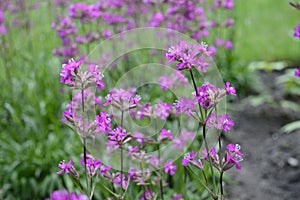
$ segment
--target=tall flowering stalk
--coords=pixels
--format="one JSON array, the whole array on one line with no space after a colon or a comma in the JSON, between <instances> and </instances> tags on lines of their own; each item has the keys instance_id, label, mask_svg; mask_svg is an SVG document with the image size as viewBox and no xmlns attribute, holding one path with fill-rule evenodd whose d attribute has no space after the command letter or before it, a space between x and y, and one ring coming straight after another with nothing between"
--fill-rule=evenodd
<instances>
[{"instance_id":1,"label":"tall flowering stalk","mask_svg":"<svg viewBox=\"0 0 300 200\"><path fill-rule=\"evenodd\" d=\"M229 115L228 114L220 115L217 114L217 105L225 96L229 95L236 96L236 92L234 87L230 86L230 82L226 82L223 89L222 88L218 88L206 82L200 87L197 86L193 72L194 69L198 69L201 73L206 73L209 62L207 59L211 56L211 51L209 51L207 45L203 43L199 45L190 45L185 42L182 42L178 45L170 48L165 57L169 60L169 64L176 63L177 69L181 71L185 70L188 71L194 87L195 92L193 94L194 97L188 101L184 98L176 102L176 109L180 112L194 117L202 127L202 132L205 148L206 149L202 152L205 156L195 162L196 155L193 151L184 158L182 163L185 167L190 163L197 167L199 170L204 170L202 160L208 160L213 180L213 192L206 185L205 187L214 199L218 199L217 195L218 191L214 173L214 167L220 172L220 191L221 199L224 199L223 182L223 174L225 170L229 169L232 165L229 167L229 163L235 163L239 169L240 168L238 163L242 160L242 155L239 150L234 149L231 145L227 147L228 151L235 154L225 154L223 158L221 157L222 143L220 138L221 132L218 137L219 151L219 155L216 154L216 148L209 149L207 141L207 128L215 128L221 131L228 132L234 124ZM196 105L198 105L199 110L195 109ZM188 109L186 109L188 105ZM201 114L194 114L199 113Z\"/></svg>"}]
</instances>

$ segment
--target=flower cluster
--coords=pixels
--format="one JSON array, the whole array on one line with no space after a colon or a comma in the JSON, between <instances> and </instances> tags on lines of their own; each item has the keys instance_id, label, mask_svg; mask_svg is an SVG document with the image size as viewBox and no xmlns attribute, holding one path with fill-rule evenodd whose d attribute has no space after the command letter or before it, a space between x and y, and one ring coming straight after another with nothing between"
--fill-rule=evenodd
<instances>
[{"instance_id":1,"label":"flower cluster","mask_svg":"<svg viewBox=\"0 0 300 200\"><path fill-rule=\"evenodd\" d=\"M127 111L131 109L136 108L139 104L139 100L140 102L141 98L140 96L136 94L136 90L134 89L130 89L126 90L122 89L111 89L109 94L106 97L106 101L104 105L105 106L111 105L117 108L122 111Z\"/></svg>"},{"instance_id":2,"label":"flower cluster","mask_svg":"<svg viewBox=\"0 0 300 200\"><path fill-rule=\"evenodd\" d=\"M96 89L102 89L106 86L102 80L104 76L101 72L98 65L89 64L88 66L88 70L84 72L82 71L83 60L79 59L81 60L75 61L74 59L70 59L68 63L62 65L62 69L60 73L61 78L60 81L61 83L65 83L66 85L74 87L76 89L85 89L92 86L96 86Z\"/></svg>"},{"instance_id":3,"label":"flower cluster","mask_svg":"<svg viewBox=\"0 0 300 200\"><path fill-rule=\"evenodd\" d=\"M176 70L171 76L166 75L159 77L158 82L159 80L160 88L164 90L172 89L180 87L186 87L188 84L188 80L184 75L184 74L179 71Z\"/></svg>"},{"instance_id":4,"label":"flower cluster","mask_svg":"<svg viewBox=\"0 0 300 200\"><path fill-rule=\"evenodd\" d=\"M62 16L58 17L52 27L56 30L62 41L62 48L55 48L55 55L63 57L64 62L72 57L85 55L89 52L83 52L81 46L86 46L88 51L90 45L97 41L107 39L112 35L136 28L145 27L164 27L181 32L189 36L198 41L210 37L214 40L214 35L210 34L211 30L217 28L228 29L233 27L234 23L233 19L229 18L222 19L214 17L211 13L219 10L225 15L230 15L230 10L232 10L234 5L233 0L224 0L226 1L215 0L214 3L207 1L192 1L188 0L174 1L153 1L149 0L141 1L122 0L116 1L110 1L100 0L92 4L79 3L69 4L69 1L57 1L56 5L64 9L67 7L69 8L69 17ZM229 50L232 48L232 43L224 38L218 38L223 41L223 45L210 46L211 54L216 54L218 46L223 46ZM71 33L66 32L64 26L60 26L67 20L72 29ZM99 27L100 22L103 28L95 29L91 27ZM64 37L59 34L65 32ZM160 7L165 9L157 9Z\"/></svg>"},{"instance_id":5,"label":"flower cluster","mask_svg":"<svg viewBox=\"0 0 300 200\"><path fill-rule=\"evenodd\" d=\"M232 144L228 144L226 148L226 151L223 158L219 158L219 156L217 153L216 148L213 147L209 152L209 154L207 150L203 150L202 153L202 157L198 158L197 160L198 154L193 151L186 153L182 161L182 165L184 166L188 166L190 164L202 170L204 169L203 161L207 161L208 163L211 158L214 167L219 171L225 171L233 167L234 165L237 169L241 169L241 167L240 163L243 159L243 155L240 150L240 145L236 144L236 145ZM220 166L219 159L223 160Z\"/></svg>"},{"instance_id":6,"label":"flower cluster","mask_svg":"<svg viewBox=\"0 0 300 200\"><path fill-rule=\"evenodd\" d=\"M75 192L73 192L70 194L65 190L55 190L57 191L53 191L50 198L46 198L45 200L88 200L88 197L86 195L82 194L77 195Z\"/></svg>"},{"instance_id":7,"label":"flower cluster","mask_svg":"<svg viewBox=\"0 0 300 200\"><path fill-rule=\"evenodd\" d=\"M207 45L203 43L199 45L200 44L188 44L184 41L181 41L179 45L169 48L168 52L166 53L166 57L169 61L169 65L176 61L177 63L176 65L178 70L180 70L196 68L202 72L204 73L208 70L205 68L209 67L209 63L207 59L211 54L211 52L207 49Z\"/></svg>"}]
</instances>

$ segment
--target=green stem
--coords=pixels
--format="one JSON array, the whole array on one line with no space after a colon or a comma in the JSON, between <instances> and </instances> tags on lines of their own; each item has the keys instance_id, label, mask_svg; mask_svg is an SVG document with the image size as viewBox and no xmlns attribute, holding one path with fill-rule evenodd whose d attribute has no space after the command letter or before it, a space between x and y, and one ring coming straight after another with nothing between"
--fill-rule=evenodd
<instances>
[{"instance_id":1,"label":"green stem","mask_svg":"<svg viewBox=\"0 0 300 200\"><path fill-rule=\"evenodd\" d=\"M83 136L83 146L84 160L85 172L86 182L87 190L87 194L89 194L88 190L89 190L88 178L87 169L87 154L86 145L85 130L84 115L85 115L84 98L84 94L83 83L82 86L81 93L81 97L82 103L81 101L82 111L82 120L83 124L82 122L83 134L82 132Z\"/></svg>"},{"instance_id":2,"label":"green stem","mask_svg":"<svg viewBox=\"0 0 300 200\"><path fill-rule=\"evenodd\" d=\"M203 181L199 178L198 177L193 170L188 167L187 166L188 171L190 171L194 176L198 178L199 181L202 185L208 192L212 197L214 199L218 199L218 198L210 189Z\"/></svg>"},{"instance_id":3,"label":"green stem","mask_svg":"<svg viewBox=\"0 0 300 200\"><path fill-rule=\"evenodd\" d=\"M190 75L192 79L193 84L196 94L197 98L199 95L196 84L192 70L193 69L188 70L190 71ZM204 120L204 119L201 106L200 103L198 103L199 109L201 116L203 122Z\"/></svg>"},{"instance_id":4,"label":"green stem","mask_svg":"<svg viewBox=\"0 0 300 200\"><path fill-rule=\"evenodd\" d=\"M121 179L121 188L123 191L123 180L122 182L123 178L123 144L121 144L120 147L120 157L121 171L120 170L121 175L120 173ZM123 128L123 120L124 116L124 112L122 109L121 114L121 128Z\"/></svg>"},{"instance_id":5,"label":"green stem","mask_svg":"<svg viewBox=\"0 0 300 200\"><path fill-rule=\"evenodd\" d=\"M164 200L164 193L163 188L162 173L161 174L162 170L161 168L159 175L160 173L160 189L161 199ZM161 156L159 143L157 146L158 152L158 160L160 160Z\"/></svg>"},{"instance_id":6,"label":"green stem","mask_svg":"<svg viewBox=\"0 0 300 200\"><path fill-rule=\"evenodd\" d=\"M220 185L221 199L222 200L224 199L223 183L223 172L221 169L220 176Z\"/></svg>"},{"instance_id":7,"label":"green stem","mask_svg":"<svg viewBox=\"0 0 300 200\"><path fill-rule=\"evenodd\" d=\"M210 154L210 153L207 142L206 137L206 126L204 123L203 128L203 136L204 142L208 157L210 166L210 168L212 176L213 184L214 188L214 192L216 192L216 185L214 172L213 167L212 160Z\"/></svg>"}]
</instances>

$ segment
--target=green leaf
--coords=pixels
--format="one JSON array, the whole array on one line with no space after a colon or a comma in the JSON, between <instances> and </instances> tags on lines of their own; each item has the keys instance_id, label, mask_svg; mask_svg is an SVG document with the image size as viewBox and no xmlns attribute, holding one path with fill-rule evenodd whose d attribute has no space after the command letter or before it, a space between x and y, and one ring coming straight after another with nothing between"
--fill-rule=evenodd
<instances>
[{"instance_id":1,"label":"green leaf","mask_svg":"<svg viewBox=\"0 0 300 200\"><path fill-rule=\"evenodd\" d=\"M292 122L287 124L280 129L280 133L290 133L299 129L300 129L300 120L298 121Z\"/></svg>"}]
</instances>

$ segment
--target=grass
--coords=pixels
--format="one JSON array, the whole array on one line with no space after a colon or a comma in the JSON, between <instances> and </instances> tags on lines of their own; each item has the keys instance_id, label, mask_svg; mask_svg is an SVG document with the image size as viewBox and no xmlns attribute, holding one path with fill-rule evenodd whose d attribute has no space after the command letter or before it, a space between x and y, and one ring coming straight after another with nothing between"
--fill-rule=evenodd
<instances>
[{"instance_id":1,"label":"grass","mask_svg":"<svg viewBox=\"0 0 300 200\"><path fill-rule=\"evenodd\" d=\"M236 0L236 7L237 14L236 19L236 32L235 41L236 43L235 54L238 59L247 62L254 60L265 60L269 61L280 60L294 60L299 61L300 59L299 51L300 45L300 40L293 38L293 29L300 21L300 12L290 6L287 0L253 0L249 1L245 0Z\"/></svg>"}]
</instances>

